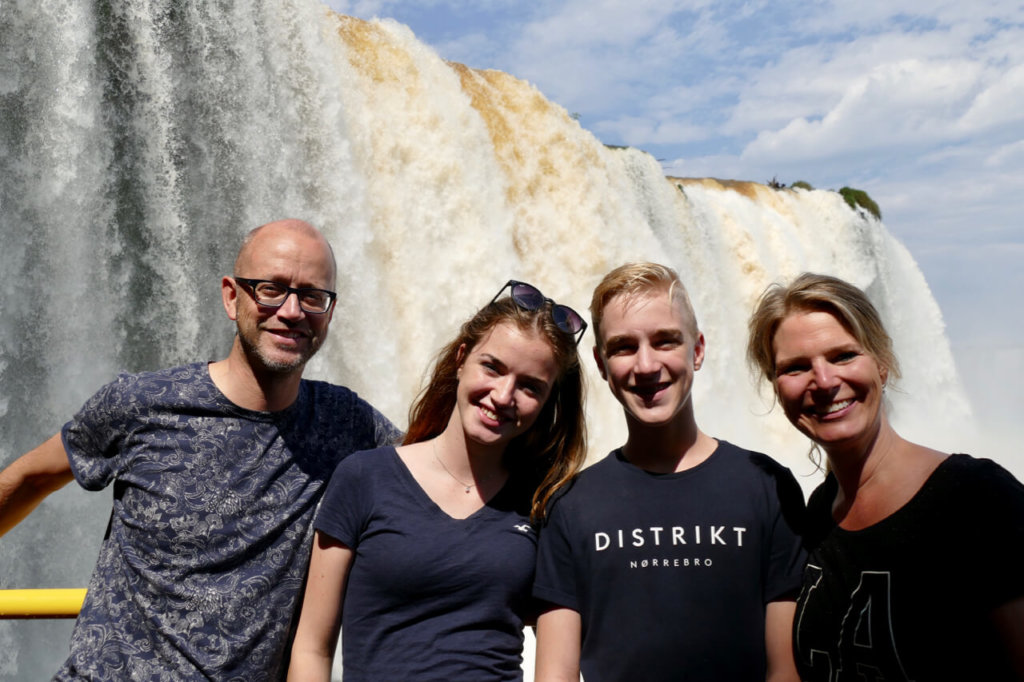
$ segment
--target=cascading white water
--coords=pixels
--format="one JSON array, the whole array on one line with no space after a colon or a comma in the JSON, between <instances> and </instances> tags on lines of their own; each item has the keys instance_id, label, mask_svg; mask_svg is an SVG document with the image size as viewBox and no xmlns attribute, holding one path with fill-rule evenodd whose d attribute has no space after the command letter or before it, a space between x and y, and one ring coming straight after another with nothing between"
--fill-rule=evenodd
<instances>
[{"instance_id":1,"label":"cascading white water","mask_svg":"<svg viewBox=\"0 0 1024 682\"><path fill-rule=\"evenodd\" d=\"M676 266L689 286L708 345L708 358L694 388L698 419L708 432L771 453L803 475L813 473L802 457L807 445L756 392L743 359L746 317L764 285L807 269L834 273L866 288L883 311L905 366L901 392L891 393L893 420L906 435L947 449L971 445L969 409L956 375L937 306L910 255L878 221L848 208L839 195L824 191L777 191L757 184L664 178L655 159L637 150L608 149L530 85L500 72L473 70L443 61L400 24L340 19L312 0L240 3L169 0L38 0L0 5L0 434L0 462L5 464L56 431L91 392L121 369L140 370L224 355L233 329L219 309L219 276L229 272L236 242L249 227L283 216L305 217L329 234L339 258L341 296L328 345L314 361L308 375L349 384L400 424L433 353L457 326L511 277L532 282L553 298L585 311L592 288L608 269L630 259L652 259ZM0 541L0 588L83 586L89 576L109 508L109 494L84 494L72 484ZM63 660L71 624L0 620L0 680L43 679ZM623 419L589 360L592 457L600 456L624 438Z\"/></svg>"}]
</instances>

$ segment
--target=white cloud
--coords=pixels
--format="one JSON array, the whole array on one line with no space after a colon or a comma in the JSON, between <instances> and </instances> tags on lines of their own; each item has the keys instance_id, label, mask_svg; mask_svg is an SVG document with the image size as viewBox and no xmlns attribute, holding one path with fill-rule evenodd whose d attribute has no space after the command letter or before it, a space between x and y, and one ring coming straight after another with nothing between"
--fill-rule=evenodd
<instances>
[{"instance_id":1,"label":"white cloud","mask_svg":"<svg viewBox=\"0 0 1024 682\"><path fill-rule=\"evenodd\" d=\"M681 142L696 141L707 138L710 132L707 128L678 120L666 120L656 117L641 117L623 116L615 119L602 121L593 126L593 132L600 133L605 130L614 131L627 145L639 147L652 143L672 144Z\"/></svg>"},{"instance_id":2,"label":"white cloud","mask_svg":"<svg viewBox=\"0 0 1024 682\"><path fill-rule=\"evenodd\" d=\"M674 5L681 4L654 0L639 0L627 3L619 0L572 0L558 4L545 5L545 8L554 9L550 13L528 23L525 27L518 43L548 54L556 53L565 47L637 49L654 34L666 29L668 18L679 11Z\"/></svg>"},{"instance_id":3,"label":"white cloud","mask_svg":"<svg viewBox=\"0 0 1024 682\"><path fill-rule=\"evenodd\" d=\"M1008 144L998 147L991 152L984 162L985 166L993 170L1000 170L1015 171L1019 177L1024 167L1024 140L1019 140Z\"/></svg>"},{"instance_id":4,"label":"white cloud","mask_svg":"<svg viewBox=\"0 0 1024 682\"><path fill-rule=\"evenodd\" d=\"M744 151L744 157L754 159L783 153L792 158L813 159L855 152L859 154L882 147L910 147L934 143L954 132L959 117L977 84L979 66L968 62L931 62L909 59L878 65L870 71L847 82L841 98L818 118L796 117L780 130L763 130Z\"/></svg>"},{"instance_id":5,"label":"white cloud","mask_svg":"<svg viewBox=\"0 0 1024 682\"><path fill-rule=\"evenodd\" d=\"M998 75L997 80L979 94L960 122L963 128L968 131L982 130L1010 122L1024 124L1024 63Z\"/></svg>"}]
</instances>

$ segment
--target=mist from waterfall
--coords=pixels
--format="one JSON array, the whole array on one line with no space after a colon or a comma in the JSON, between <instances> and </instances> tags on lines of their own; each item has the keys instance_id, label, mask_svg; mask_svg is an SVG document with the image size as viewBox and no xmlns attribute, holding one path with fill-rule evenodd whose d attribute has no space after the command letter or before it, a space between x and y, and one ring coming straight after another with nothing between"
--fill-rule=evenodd
<instances>
[{"instance_id":1,"label":"mist from waterfall","mask_svg":"<svg viewBox=\"0 0 1024 682\"><path fill-rule=\"evenodd\" d=\"M509 277L532 282L550 297L585 311L594 286L608 269L630 260L651 259L677 267L691 293L709 349L694 389L698 420L707 432L771 454L795 470L807 489L820 480L804 457L808 445L756 389L743 360L746 318L765 285L809 269L841 276L865 288L883 313L904 366L904 379L890 395L892 420L903 435L937 447L970 451L975 435L936 303L910 254L880 223L829 191L777 190L751 183L665 178L655 158L634 149L609 149L531 85L509 75L445 62L401 24L340 18L312 0L242 3L38 0L0 5L0 433L0 463L5 464L54 433L94 390L121 371L150 369L226 355L234 330L220 308L219 277L229 273L238 239L251 227L287 215L306 219L325 230L339 258L339 298L330 338L306 374L351 386L400 425L434 353L462 320L488 301ZM109 512L111 493L85 494L72 483L0 541L0 588L77 587L86 585ZM0 621L0 681L51 676L66 653L70 622ZM620 411L587 357L592 460L625 440Z\"/></svg>"}]
</instances>

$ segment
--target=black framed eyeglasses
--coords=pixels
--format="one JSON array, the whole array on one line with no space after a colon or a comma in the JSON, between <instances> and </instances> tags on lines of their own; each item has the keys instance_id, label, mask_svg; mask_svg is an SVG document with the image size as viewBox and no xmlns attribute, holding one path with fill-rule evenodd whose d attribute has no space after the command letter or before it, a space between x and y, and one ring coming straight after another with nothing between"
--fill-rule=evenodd
<instances>
[{"instance_id":1,"label":"black framed eyeglasses","mask_svg":"<svg viewBox=\"0 0 1024 682\"><path fill-rule=\"evenodd\" d=\"M328 290L313 288L293 288L277 282L267 280L233 277L235 281L243 285L251 294L256 303L262 306L276 308L282 306L291 294L295 293L301 309L306 313L315 314L323 314L330 310L336 298L336 293Z\"/></svg>"},{"instance_id":2,"label":"black framed eyeglasses","mask_svg":"<svg viewBox=\"0 0 1024 682\"><path fill-rule=\"evenodd\" d=\"M550 312L553 320L558 328L573 337L577 346L584 334L588 324L577 312L568 306L557 303L551 299L546 297L535 287L527 283L514 280L509 280L494 297L490 303L494 303L506 289L510 288L512 301L522 309L533 311L539 309L546 303L551 305Z\"/></svg>"}]
</instances>

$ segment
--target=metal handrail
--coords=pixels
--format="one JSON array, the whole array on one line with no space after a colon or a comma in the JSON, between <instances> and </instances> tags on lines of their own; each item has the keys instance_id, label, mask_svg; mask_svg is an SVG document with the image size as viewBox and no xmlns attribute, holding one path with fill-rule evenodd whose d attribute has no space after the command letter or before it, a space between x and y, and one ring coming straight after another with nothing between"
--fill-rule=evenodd
<instances>
[{"instance_id":1,"label":"metal handrail","mask_svg":"<svg viewBox=\"0 0 1024 682\"><path fill-rule=\"evenodd\" d=\"M8 589L0 590L0 619L40 619L77 618L87 591L83 588L67 588L65 589Z\"/></svg>"}]
</instances>

